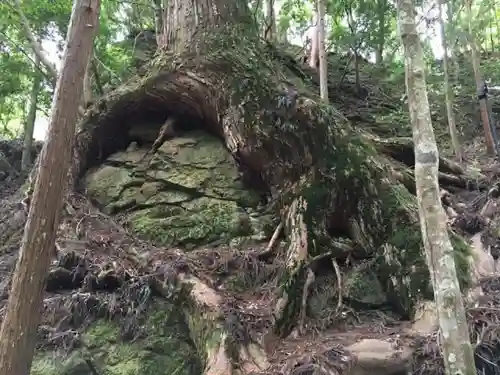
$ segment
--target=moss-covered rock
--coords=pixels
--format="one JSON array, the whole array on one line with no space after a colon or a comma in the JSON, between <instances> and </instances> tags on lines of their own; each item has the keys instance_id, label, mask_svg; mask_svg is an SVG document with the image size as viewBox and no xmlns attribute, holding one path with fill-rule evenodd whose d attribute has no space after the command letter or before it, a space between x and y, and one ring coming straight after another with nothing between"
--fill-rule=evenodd
<instances>
[{"instance_id":1,"label":"moss-covered rock","mask_svg":"<svg viewBox=\"0 0 500 375\"><path fill-rule=\"evenodd\" d=\"M362 264L350 270L346 275L344 295L351 300L370 305L381 305L387 302L387 298L385 294L382 286L375 273L366 264Z\"/></svg>"},{"instance_id":2,"label":"moss-covered rock","mask_svg":"<svg viewBox=\"0 0 500 375\"><path fill-rule=\"evenodd\" d=\"M146 149L133 149L112 154L106 163L88 173L85 179L88 194L101 205L103 210L108 213L118 213L126 209L125 220L134 232L165 246L171 245L190 246L211 243L215 241L225 243L234 238L249 237L254 239L261 235L266 224L253 214L249 215L250 210L258 205L259 196L245 188L240 180L238 171L231 156L218 139L203 132L191 132L166 142L159 148L152 158L144 157Z\"/></svg>"},{"instance_id":3,"label":"moss-covered rock","mask_svg":"<svg viewBox=\"0 0 500 375\"><path fill-rule=\"evenodd\" d=\"M190 340L180 314L168 303L158 303L150 313L143 327L144 331L140 339L133 341L125 341L120 338L120 330L117 324L107 321L101 320L92 325L83 335L83 345L68 355L52 351L39 352L36 356L32 368L31 375L92 375L88 362L96 368L100 374L115 375L195 375L201 374L201 365L193 347L189 344Z\"/></svg>"}]
</instances>

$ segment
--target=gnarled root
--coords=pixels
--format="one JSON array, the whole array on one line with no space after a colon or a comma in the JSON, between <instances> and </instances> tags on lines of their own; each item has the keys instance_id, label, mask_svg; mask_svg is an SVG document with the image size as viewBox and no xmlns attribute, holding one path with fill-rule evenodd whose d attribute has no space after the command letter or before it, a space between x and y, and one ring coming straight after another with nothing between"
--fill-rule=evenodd
<instances>
[{"instance_id":1,"label":"gnarled root","mask_svg":"<svg viewBox=\"0 0 500 375\"><path fill-rule=\"evenodd\" d=\"M308 271L313 272L307 267L308 249L308 238L307 227L304 218L304 213L307 208L307 201L302 197L298 197L292 203L287 216L287 222L286 227L289 233L290 244L286 256L286 274L282 287L281 294L275 308L275 331L279 336L284 337L290 334L296 323L297 319L300 315L305 316L305 311L301 312L304 307L304 298L307 303L307 279L310 279L309 286L314 279L314 275L311 277Z\"/></svg>"},{"instance_id":2,"label":"gnarled root","mask_svg":"<svg viewBox=\"0 0 500 375\"><path fill-rule=\"evenodd\" d=\"M185 299L182 305L190 331L192 339L200 353L204 358L204 375L249 374L265 371L269 365L265 351L261 346L251 338L235 312L223 313L224 298L207 284L197 277L184 273L179 273L176 277L175 287L179 297ZM157 276L155 280L155 287L167 298L172 298L172 282L168 276L161 279Z\"/></svg>"}]
</instances>

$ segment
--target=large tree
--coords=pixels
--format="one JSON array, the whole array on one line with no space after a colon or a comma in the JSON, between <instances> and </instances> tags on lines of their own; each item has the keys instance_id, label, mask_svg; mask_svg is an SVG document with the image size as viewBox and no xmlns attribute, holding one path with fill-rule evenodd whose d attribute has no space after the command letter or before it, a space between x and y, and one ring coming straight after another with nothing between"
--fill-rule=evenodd
<instances>
[{"instance_id":1,"label":"large tree","mask_svg":"<svg viewBox=\"0 0 500 375\"><path fill-rule=\"evenodd\" d=\"M286 337L300 326L300 317L304 318L309 286L319 263L330 257L335 265L351 257L376 259L372 268L390 296L395 309L405 316L412 316L415 304L421 299L432 298L432 291L423 254L416 201L412 194L414 183L411 172L384 155L412 154L412 144L383 141L356 128L334 108L321 101L317 84L311 91L310 83L299 64L273 45L259 38L260 32L245 1L204 0L169 2L162 21L163 29L168 31L160 40L159 52L144 76L136 77L97 102L83 117L77 137L75 157L71 172L71 182L74 187L87 170L130 142L127 129L132 125L127 120L144 113L166 122L153 148L187 122L196 122L220 139L238 162L245 181L252 181L265 188L272 208L281 215L281 223L288 240L287 252L273 254L271 249L264 257L279 257L284 267L274 311L274 321L268 337ZM179 251L169 255L178 259L168 273L158 271L158 258L130 261L139 269L154 276L154 286L166 297L171 299L173 290L183 294L182 311L189 323L190 335L204 361L204 374L249 374L253 372L270 373L265 344L252 335L252 330L229 305L228 295L213 288L210 282L190 270L188 262ZM461 168L443 161L441 170L452 173ZM467 248L460 238L453 237L458 250Z\"/></svg>"}]
</instances>

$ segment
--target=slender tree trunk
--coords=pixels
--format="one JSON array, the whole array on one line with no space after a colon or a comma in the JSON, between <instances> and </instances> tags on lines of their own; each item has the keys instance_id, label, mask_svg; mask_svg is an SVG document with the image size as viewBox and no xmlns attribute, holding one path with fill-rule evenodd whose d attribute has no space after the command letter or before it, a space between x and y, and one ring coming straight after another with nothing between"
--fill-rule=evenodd
<instances>
[{"instance_id":1,"label":"slender tree trunk","mask_svg":"<svg viewBox=\"0 0 500 375\"><path fill-rule=\"evenodd\" d=\"M32 156L31 151L32 151L34 127L35 125L37 108L38 100L38 96L40 92L41 84L41 79L39 71L40 60L35 54L35 65L32 89L30 96L30 104L28 112L25 123L24 131L23 152L22 154L21 169L24 173L26 171L30 168L32 161Z\"/></svg>"},{"instance_id":2,"label":"slender tree trunk","mask_svg":"<svg viewBox=\"0 0 500 375\"><path fill-rule=\"evenodd\" d=\"M450 134L455 154L460 163L463 159L463 157L458 132L456 126L453 108L454 95L453 92L449 77L448 50L446 33L442 9L445 4L445 0L440 0L439 7L439 20L442 37L441 41L444 54L444 59L443 63L444 73L445 97L448 121Z\"/></svg>"},{"instance_id":3,"label":"slender tree trunk","mask_svg":"<svg viewBox=\"0 0 500 375\"><path fill-rule=\"evenodd\" d=\"M494 8L494 3L493 3L491 8L490 9L491 18L489 23L490 35L491 52L493 52L495 51L495 47L493 29L494 31L493 22L493 18L495 17Z\"/></svg>"},{"instance_id":4,"label":"slender tree trunk","mask_svg":"<svg viewBox=\"0 0 500 375\"><path fill-rule=\"evenodd\" d=\"M447 9L447 24L450 31L448 40L454 41L456 38L456 31L454 13L454 5L453 0L448 0L446 5ZM454 70L454 83L459 81L460 68L457 57L459 55L458 51L459 47L455 41L451 49L451 60L453 64Z\"/></svg>"},{"instance_id":5,"label":"slender tree trunk","mask_svg":"<svg viewBox=\"0 0 500 375\"><path fill-rule=\"evenodd\" d=\"M83 86L83 80L88 58L92 49L92 37L98 22L100 0L76 0L74 4L68 32L64 63L55 91L50 125L48 132L48 138L41 153L38 173L18 260L14 274L7 309L0 331L0 375L29 375L36 342L37 327L40 320L43 297L47 273L51 259L54 254L54 245L56 232L60 219L64 193L72 154L77 116L77 108L81 98Z\"/></svg>"},{"instance_id":6,"label":"slender tree trunk","mask_svg":"<svg viewBox=\"0 0 500 375\"><path fill-rule=\"evenodd\" d=\"M44 53L41 45L36 39L29 26L29 22L22 10L20 0L15 0L16 10L19 16L24 33L32 48L34 53L39 59L45 67L49 75L55 82L57 78L57 71L54 65L49 61L47 57Z\"/></svg>"},{"instance_id":7,"label":"slender tree trunk","mask_svg":"<svg viewBox=\"0 0 500 375\"><path fill-rule=\"evenodd\" d=\"M155 12L155 30L157 45L162 45L163 27L163 17L162 0L153 0Z\"/></svg>"},{"instance_id":8,"label":"slender tree trunk","mask_svg":"<svg viewBox=\"0 0 500 375\"><path fill-rule=\"evenodd\" d=\"M464 306L456 272L453 250L447 231L446 215L440 201L440 190L438 180L438 164L439 156L431 121L424 71L425 67L420 39L416 27L414 16L415 11L413 0L399 0L397 4L399 25L406 63L406 82L410 114L412 123L415 152L415 177L422 235L437 307L440 327L442 335L442 348L447 374L460 375L476 375L474 355L470 341Z\"/></svg>"},{"instance_id":9,"label":"slender tree trunk","mask_svg":"<svg viewBox=\"0 0 500 375\"><path fill-rule=\"evenodd\" d=\"M319 57L319 22L317 16L316 19L316 25L313 26L311 34L311 44L310 55L308 63L310 68L315 69L317 68Z\"/></svg>"},{"instance_id":10,"label":"slender tree trunk","mask_svg":"<svg viewBox=\"0 0 500 375\"><path fill-rule=\"evenodd\" d=\"M328 102L328 74L327 56L325 46L325 5L324 0L317 0L318 26L318 39L319 61L319 68L320 90L320 96L323 101Z\"/></svg>"},{"instance_id":11,"label":"slender tree trunk","mask_svg":"<svg viewBox=\"0 0 500 375\"><path fill-rule=\"evenodd\" d=\"M471 51L471 56L477 92L482 92L482 90L484 83L481 71L479 54L478 53L478 49L472 26L472 0L467 0L466 2L468 14L468 34ZM493 138L491 131L486 100L480 99L479 103L480 105L480 114L483 125L487 150L488 154L493 155L495 154L495 148Z\"/></svg>"},{"instance_id":12,"label":"slender tree trunk","mask_svg":"<svg viewBox=\"0 0 500 375\"><path fill-rule=\"evenodd\" d=\"M499 20L497 16L496 0L492 0L493 14L493 16L495 24L495 34L497 37L500 30Z\"/></svg>"},{"instance_id":13,"label":"slender tree trunk","mask_svg":"<svg viewBox=\"0 0 500 375\"><path fill-rule=\"evenodd\" d=\"M268 0L266 1L267 11L267 18L265 34L265 39L271 42L275 40L276 36L276 22L274 9L274 5L275 1L273 0Z\"/></svg>"},{"instance_id":14,"label":"slender tree trunk","mask_svg":"<svg viewBox=\"0 0 500 375\"><path fill-rule=\"evenodd\" d=\"M282 27L277 32L278 42L281 43L285 44L288 42L287 35L288 31L288 27Z\"/></svg>"},{"instance_id":15,"label":"slender tree trunk","mask_svg":"<svg viewBox=\"0 0 500 375\"><path fill-rule=\"evenodd\" d=\"M385 42L385 35L386 29L385 24L386 20L387 0L378 0L377 3L378 25L377 39L376 58L376 64L382 63L383 59L383 54Z\"/></svg>"},{"instance_id":16,"label":"slender tree trunk","mask_svg":"<svg viewBox=\"0 0 500 375\"><path fill-rule=\"evenodd\" d=\"M355 69L355 79L356 93L359 94L361 90L360 75L359 61L359 57L358 48L356 47L357 48L353 48L354 57Z\"/></svg>"}]
</instances>

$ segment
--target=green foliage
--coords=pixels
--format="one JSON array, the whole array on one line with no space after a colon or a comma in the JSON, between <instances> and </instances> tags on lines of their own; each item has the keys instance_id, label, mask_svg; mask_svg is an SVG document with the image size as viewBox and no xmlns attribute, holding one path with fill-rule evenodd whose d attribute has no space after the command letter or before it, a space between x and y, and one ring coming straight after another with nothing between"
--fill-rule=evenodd
<instances>
[{"instance_id":1,"label":"green foliage","mask_svg":"<svg viewBox=\"0 0 500 375\"><path fill-rule=\"evenodd\" d=\"M18 124L23 122L26 114L30 92L35 75L43 74L44 78L43 86L38 99L38 116L47 116L50 110L54 80L47 75L47 71L43 66L39 69L35 67L35 59L32 47L25 34L21 17L13 0L0 1L0 137L11 137L16 135L16 129L11 129L13 123ZM129 4L113 1L102 3L99 32L95 39L94 66L101 85L105 90L115 87L133 74L130 63L134 46L122 42L132 29L154 28L154 10L149 0L138 0ZM30 30L37 40L42 41L42 46L52 48L43 52L54 63L61 57L72 8L73 0L20 0L21 10L28 21ZM101 94L93 78L93 95L98 96Z\"/></svg>"}]
</instances>

